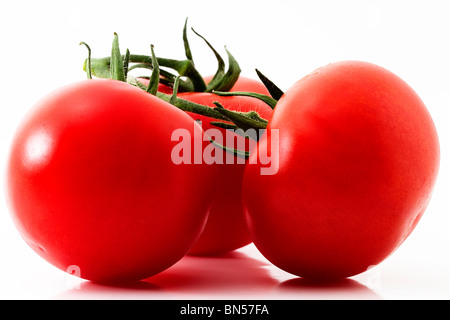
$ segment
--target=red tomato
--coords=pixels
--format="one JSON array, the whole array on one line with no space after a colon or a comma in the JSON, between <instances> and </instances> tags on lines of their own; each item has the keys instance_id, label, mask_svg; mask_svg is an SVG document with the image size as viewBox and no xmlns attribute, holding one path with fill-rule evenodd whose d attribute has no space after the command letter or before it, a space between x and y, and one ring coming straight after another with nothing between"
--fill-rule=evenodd
<instances>
[{"instance_id":1,"label":"red tomato","mask_svg":"<svg viewBox=\"0 0 450 320\"><path fill-rule=\"evenodd\" d=\"M242 205L241 184L243 174L245 167L245 161L240 162L232 155L227 153L219 148L215 150L223 155L223 164L219 165L218 171L215 178L216 184L214 193L208 193L212 200L212 205L208 220L204 230L200 238L191 250L189 254L196 255L219 255L243 247L251 242L246 223ZM266 119L270 119L273 110L268 105L261 101L254 98L246 97L223 97L208 93L181 93L177 96L181 98L204 105L214 107L213 101L219 101L226 109L245 112L252 111L257 111L262 118ZM203 129L207 132L213 128L221 132L223 139L223 144L231 148L236 147L244 138L234 133L229 132L225 129L217 128L209 123L217 120L187 112L196 120L201 121ZM247 144L244 149L249 151L249 145Z\"/></svg>"},{"instance_id":2,"label":"red tomato","mask_svg":"<svg viewBox=\"0 0 450 320\"><path fill-rule=\"evenodd\" d=\"M111 80L87 80L63 88L48 96L36 106L15 135L9 160L7 180L12 216L22 237L42 257L62 270L79 270L81 278L101 282L144 279L164 270L184 256L199 236L207 218L209 203L199 196L211 191L215 167L210 166L176 165L171 160L172 147L177 143L171 140L172 131L181 128L188 130L193 137L204 132L185 113L157 98L125 83Z\"/></svg>"},{"instance_id":3,"label":"red tomato","mask_svg":"<svg viewBox=\"0 0 450 320\"><path fill-rule=\"evenodd\" d=\"M167 94L171 94L173 93L173 89L170 87L166 85L160 83L158 86L158 91ZM148 86L148 80L142 79L140 79L138 80L144 83L147 83Z\"/></svg>"},{"instance_id":4,"label":"red tomato","mask_svg":"<svg viewBox=\"0 0 450 320\"><path fill-rule=\"evenodd\" d=\"M431 117L418 95L401 79L389 71L370 63L349 61L331 64L317 70L299 81L285 93L278 103L267 129L267 136L259 141L261 153L267 152L275 132L279 133L279 171L272 175L260 175L261 164L249 164L245 171L243 185L243 199L253 241L262 254L276 266L297 276L321 279L345 278L360 273L379 263L392 253L411 233L427 207L438 172L439 160L439 145L437 133ZM258 163L256 152L249 160Z\"/></svg>"}]
</instances>

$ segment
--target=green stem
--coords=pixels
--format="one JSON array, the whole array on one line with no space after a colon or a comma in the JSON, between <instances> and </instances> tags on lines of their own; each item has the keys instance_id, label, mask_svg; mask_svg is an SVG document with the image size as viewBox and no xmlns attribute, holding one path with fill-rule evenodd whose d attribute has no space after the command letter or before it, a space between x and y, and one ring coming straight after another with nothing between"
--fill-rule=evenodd
<instances>
[{"instance_id":1,"label":"green stem","mask_svg":"<svg viewBox=\"0 0 450 320\"><path fill-rule=\"evenodd\" d=\"M193 58L189 43L187 36L187 26L188 18L186 18L183 30L183 41L185 50L185 54L187 59L193 62Z\"/></svg>"},{"instance_id":2,"label":"green stem","mask_svg":"<svg viewBox=\"0 0 450 320\"><path fill-rule=\"evenodd\" d=\"M186 100L177 97L178 83L179 77L175 81L174 91L171 95L160 92L155 93L157 97L171 104L184 111L193 113L220 120L234 123L232 124L216 121L210 121L211 124L218 127L228 129L243 129L244 131L248 129L265 129L268 123L268 121L260 117L258 113L254 111L246 112L238 112L225 109L219 102L214 102L216 107L212 108ZM128 83L144 90L148 88L137 79L129 75L128 79Z\"/></svg>"},{"instance_id":3,"label":"green stem","mask_svg":"<svg viewBox=\"0 0 450 320\"><path fill-rule=\"evenodd\" d=\"M250 155L250 152L232 148L228 147L218 143L214 140L211 138L209 138L210 142L217 147L237 157L245 159L248 159Z\"/></svg>"},{"instance_id":4,"label":"green stem","mask_svg":"<svg viewBox=\"0 0 450 320\"><path fill-rule=\"evenodd\" d=\"M235 130L240 129L235 124L225 123L227 122L211 121L210 124L219 128L231 130Z\"/></svg>"},{"instance_id":5,"label":"green stem","mask_svg":"<svg viewBox=\"0 0 450 320\"><path fill-rule=\"evenodd\" d=\"M155 96L158 90L159 82L160 75L158 62L155 55L154 51L154 47L155 46L151 45L151 49L153 65L153 69L152 73L147 90L147 92Z\"/></svg>"},{"instance_id":6,"label":"green stem","mask_svg":"<svg viewBox=\"0 0 450 320\"><path fill-rule=\"evenodd\" d=\"M277 102L283 95L285 93L270 80L257 69L255 69L258 76L268 90L273 99L275 99Z\"/></svg>"},{"instance_id":7,"label":"green stem","mask_svg":"<svg viewBox=\"0 0 450 320\"><path fill-rule=\"evenodd\" d=\"M225 72L225 63L221 56L220 55L215 49L203 36L198 33L192 28L190 29L198 36L205 41L205 42L208 46L213 52L216 58L218 63L218 67L216 72L215 74L208 84L206 90L206 92L211 92L216 89L217 89L220 84Z\"/></svg>"},{"instance_id":8,"label":"green stem","mask_svg":"<svg viewBox=\"0 0 450 320\"><path fill-rule=\"evenodd\" d=\"M203 78L194 65L192 54L187 36L187 25L188 19L186 19L183 31L183 39L187 60L179 60L162 58L158 57L156 58L146 55L140 55L130 54L128 50L125 57L121 57L117 35L115 32L111 57L107 57L98 59L89 59L84 62L83 70L87 70L87 63L92 76L93 75L100 78L110 78L122 81L125 81L129 71L139 68L154 69L153 62L158 63L160 67L170 68L178 72L179 76L188 78L185 80L180 80L180 89L184 91L196 92L228 91L234 86L240 75L241 70L238 63L225 47L228 57L228 69L225 73L225 63L218 53L207 40L193 29L192 30L196 35L203 39L215 55L218 62L218 68L213 78L207 86ZM168 72L164 72L160 69L160 75L165 78L164 83L171 85L175 80L176 76ZM120 60L122 65L118 64Z\"/></svg>"},{"instance_id":9,"label":"green stem","mask_svg":"<svg viewBox=\"0 0 450 320\"><path fill-rule=\"evenodd\" d=\"M206 85L201 75L195 67L191 60L182 60L182 61L171 59L158 58L158 61L161 66L167 67L176 70L180 76L186 76L192 82L193 86L193 91L198 92L204 92L206 89Z\"/></svg>"},{"instance_id":10,"label":"green stem","mask_svg":"<svg viewBox=\"0 0 450 320\"><path fill-rule=\"evenodd\" d=\"M193 62L190 60L179 60L163 58L157 57L156 59L160 67L165 67L173 69L178 72L180 76L185 76L191 80L193 86L191 91L202 92L206 90L206 85L202 77L199 72L195 68ZM153 68L152 60L151 57L144 55L130 55L130 62L134 63L138 63L142 64L147 65L151 68Z\"/></svg>"},{"instance_id":11,"label":"green stem","mask_svg":"<svg viewBox=\"0 0 450 320\"><path fill-rule=\"evenodd\" d=\"M179 77L165 70L161 69L159 71L161 76L160 81L160 83L162 83L168 86L172 86L174 83L177 77ZM191 81L185 81L181 79L179 79L179 87L180 91L185 92L189 92L193 91L193 86ZM153 67L147 64L135 64L129 68L129 71L139 68L145 68L143 69L153 70ZM149 79L151 78L147 76L141 76L138 78Z\"/></svg>"},{"instance_id":12,"label":"green stem","mask_svg":"<svg viewBox=\"0 0 450 320\"><path fill-rule=\"evenodd\" d=\"M125 81L124 69L124 65L123 63L124 59L120 53L120 51L118 37L117 33L114 33L114 38L112 48L111 57L110 68L111 76L110 74L111 79L122 81Z\"/></svg>"},{"instance_id":13,"label":"green stem","mask_svg":"<svg viewBox=\"0 0 450 320\"><path fill-rule=\"evenodd\" d=\"M172 95L169 101L169 103L173 105L174 104L177 97L179 86L180 80L180 76L176 77L176 78L174 82L173 91Z\"/></svg>"},{"instance_id":14,"label":"green stem","mask_svg":"<svg viewBox=\"0 0 450 320\"><path fill-rule=\"evenodd\" d=\"M186 100L176 97L174 100L172 95L165 94L161 92L157 92L156 96L161 99L172 104L173 105L184 111L190 112L221 120L230 121L226 116L215 110L217 108L212 108Z\"/></svg>"},{"instance_id":15,"label":"green stem","mask_svg":"<svg viewBox=\"0 0 450 320\"><path fill-rule=\"evenodd\" d=\"M188 91L203 92L206 90L206 85L202 77L190 60L181 60L169 59L157 57L156 59L160 67L167 67L176 70L180 76L184 76L188 78L191 84ZM100 78L111 78L112 57L106 57L104 58L100 58L92 59L92 71L94 75ZM131 63L137 63L141 65L139 67L147 67L152 70L153 66L151 56L130 54L129 61ZM131 66L128 71L135 69L137 67ZM86 71L86 60L83 67Z\"/></svg>"},{"instance_id":16,"label":"green stem","mask_svg":"<svg viewBox=\"0 0 450 320\"><path fill-rule=\"evenodd\" d=\"M215 110L228 118L238 127L244 130L253 129L264 129L267 127L268 121L260 117L256 111L252 111L245 113L237 112L226 109L218 102L213 103L217 106L213 109Z\"/></svg>"},{"instance_id":17,"label":"green stem","mask_svg":"<svg viewBox=\"0 0 450 320\"><path fill-rule=\"evenodd\" d=\"M277 104L277 100L269 96L262 94L250 92L228 92L214 91L212 92L220 96L244 96L256 98L264 102L269 105L273 110Z\"/></svg>"},{"instance_id":18,"label":"green stem","mask_svg":"<svg viewBox=\"0 0 450 320\"><path fill-rule=\"evenodd\" d=\"M123 64L124 66L124 76L126 80L128 74L129 68L130 51L128 48L126 51L126 55L125 55Z\"/></svg>"},{"instance_id":19,"label":"green stem","mask_svg":"<svg viewBox=\"0 0 450 320\"><path fill-rule=\"evenodd\" d=\"M92 79L92 69L91 54L91 50L89 46L84 42L80 42L80 45L84 45L87 49L88 50L87 67L85 69L87 73L87 77L88 79Z\"/></svg>"},{"instance_id":20,"label":"green stem","mask_svg":"<svg viewBox=\"0 0 450 320\"><path fill-rule=\"evenodd\" d=\"M238 79L240 75L241 70L238 63L237 62L228 50L225 48L226 51L228 56L229 66L227 71L212 87L211 85L208 89L210 93L214 90L221 91L230 91Z\"/></svg>"}]
</instances>

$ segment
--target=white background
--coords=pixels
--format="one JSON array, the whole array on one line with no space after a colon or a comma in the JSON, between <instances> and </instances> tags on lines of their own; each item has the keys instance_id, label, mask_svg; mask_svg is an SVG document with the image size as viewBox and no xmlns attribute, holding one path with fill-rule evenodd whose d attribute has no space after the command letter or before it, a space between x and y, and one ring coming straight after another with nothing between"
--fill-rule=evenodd
<instances>
[{"instance_id":1,"label":"white background","mask_svg":"<svg viewBox=\"0 0 450 320\"><path fill-rule=\"evenodd\" d=\"M450 180L450 9L446 1L379 1L298 1L232 1L43 1L3 1L0 11L1 60L0 77L0 157L3 183L5 163L11 138L18 123L35 102L57 87L85 78L81 65L86 56L86 48L78 46L80 40L89 43L96 58L109 55L113 32L118 32L122 49L130 48L131 52L149 54L149 44L154 44L158 56L184 59L181 37L185 17L189 17L189 24L208 39L225 56L223 45L227 46L239 62L246 76L255 77L254 68L258 68L284 90L315 68L339 60L357 59L376 63L396 73L415 89L428 107L437 127L441 145L441 168L433 197L427 211L414 232L395 253L374 269L333 286L311 286L299 279L276 268L266 261L252 245L220 258L197 258L187 257L149 282L123 287L109 287L78 280L53 267L36 255L19 236L9 216L2 183L0 211L0 299L214 299L218 298L281 299L348 299L450 299L450 198L448 193ZM215 59L202 41L189 33L195 63L203 74L214 73L216 65Z\"/></svg>"}]
</instances>

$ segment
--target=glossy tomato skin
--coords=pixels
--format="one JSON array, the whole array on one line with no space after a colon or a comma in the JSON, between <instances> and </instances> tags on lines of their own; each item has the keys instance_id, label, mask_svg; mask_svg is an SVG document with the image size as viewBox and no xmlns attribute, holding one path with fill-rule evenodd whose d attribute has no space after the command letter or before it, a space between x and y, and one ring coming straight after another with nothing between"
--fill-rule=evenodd
<instances>
[{"instance_id":1,"label":"glossy tomato skin","mask_svg":"<svg viewBox=\"0 0 450 320\"><path fill-rule=\"evenodd\" d=\"M37 104L18 130L13 141L8 164L7 177L8 197L13 219L22 237L42 257L62 270L79 270L81 278L102 282L111 282L143 279L165 270L185 255L201 233L208 215L209 203L197 197L211 188L210 177L215 175L213 166L175 165L171 160L171 150L177 142L171 140L172 131L183 127L193 135L203 132L185 113L155 97L127 84L111 80L86 80L57 90Z\"/></svg>"},{"instance_id":2,"label":"glossy tomato skin","mask_svg":"<svg viewBox=\"0 0 450 320\"><path fill-rule=\"evenodd\" d=\"M210 194L212 201L211 211L205 228L201 236L189 253L191 255L214 256L229 252L251 243L242 205L242 194L241 183L246 163L238 163L236 158L233 164L226 160L235 158L217 147L215 151L223 154L224 163L219 165L216 179L215 192ZM180 93L178 97L201 104L214 107L213 101L219 101L226 109L245 112L252 111L257 111L260 116L268 120L271 116L273 111L268 105L256 99L247 97L222 97L209 93ZM267 91L263 84L258 81L247 78L240 77L232 90L239 91L249 91L267 94ZM209 123L218 120L187 112L196 120L201 121L204 130L213 129L219 130L225 138L227 134L226 129L219 129ZM224 139L224 144L230 147L235 146L230 139ZM241 136L228 132L229 136L242 141Z\"/></svg>"},{"instance_id":3,"label":"glossy tomato skin","mask_svg":"<svg viewBox=\"0 0 450 320\"><path fill-rule=\"evenodd\" d=\"M301 277L325 280L348 277L362 272L379 263L392 253L411 233L427 207L438 172L439 160L439 145L437 133L431 117L418 95L399 77L381 67L365 62L345 61L324 66L302 79L286 92L277 105L267 130L267 135L258 145L264 153L275 129L279 134L279 171L273 175L260 175L260 165L248 165L244 174L243 197L246 214L254 243L266 258L281 269Z\"/></svg>"}]
</instances>

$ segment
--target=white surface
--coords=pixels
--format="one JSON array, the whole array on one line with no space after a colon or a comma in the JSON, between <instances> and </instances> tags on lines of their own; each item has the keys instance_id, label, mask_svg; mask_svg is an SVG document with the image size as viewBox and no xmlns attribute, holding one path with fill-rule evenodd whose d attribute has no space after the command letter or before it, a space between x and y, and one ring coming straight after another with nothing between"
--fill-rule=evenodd
<instances>
[{"instance_id":1,"label":"white surface","mask_svg":"<svg viewBox=\"0 0 450 320\"><path fill-rule=\"evenodd\" d=\"M86 77L81 68L87 49L77 46L81 40L90 44L95 57L109 55L113 32L118 32L122 49L128 48L137 53L149 53L149 45L154 43L157 56L184 58L181 36L184 19L189 15L189 24L211 41L222 54L224 44L242 65L243 75L254 77L254 68L258 68L284 89L314 69L333 61L355 59L376 63L398 74L416 90L428 107L436 123L441 143L441 169L433 198L424 216L410 238L391 256L375 268L333 287L312 286L299 279L276 268L266 261L252 244L226 257L212 259L187 257L168 270L148 281L120 288L108 287L78 280L49 265L28 248L13 226L3 198L0 205L0 299L211 299L222 298L275 299L346 298L369 299L450 299L450 293L450 198L448 194L450 179L450 36L449 1L228 1L172 1L167 2L137 1L10 1L2 3L0 13L1 58L0 161L3 170L12 134L23 115L36 101L55 88ZM196 66L205 74L215 72L215 60L202 41L189 33Z\"/></svg>"}]
</instances>

